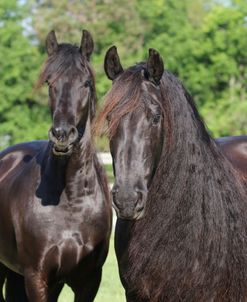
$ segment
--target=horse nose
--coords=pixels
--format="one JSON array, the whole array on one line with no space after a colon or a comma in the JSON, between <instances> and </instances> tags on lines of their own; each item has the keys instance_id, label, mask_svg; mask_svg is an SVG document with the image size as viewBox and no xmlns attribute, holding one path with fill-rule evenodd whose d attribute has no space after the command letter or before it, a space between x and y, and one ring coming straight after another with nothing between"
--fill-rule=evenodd
<instances>
[{"instance_id":1,"label":"horse nose","mask_svg":"<svg viewBox=\"0 0 247 302\"><path fill-rule=\"evenodd\" d=\"M72 143L76 141L79 135L78 132L77 128L75 126L71 126L68 132L69 143Z\"/></svg>"},{"instance_id":2,"label":"horse nose","mask_svg":"<svg viewBox=\"0 0 247 302\"><path fill-rule=\"evenodd\" d=\"M57 127L52 127L49 134L52 141L58 141L61 143L66 143L68 142L70 144L74 142L75 142L78 137L78 131L75 126L63 127L59 126Z\"/></svg>"},{"instance_id":3,"label":"horse nose","mask_svg":"<svg viewBox=\"0 0 247 302\"><path fill-rule=\"evenodd\" d=\"M117 204L117 195L119 191L119 187L116 185L114 185L111 191L111 193L113 198L113 202L116 206Z\"/></svg>"},{"instance_id":4,"label":"horse nose","mask_svg":"<svg viewBox=\"0 0 247 302\"><path fill-rule=\"evenodd\" d=\"M114 185L111 192L112 193L113 201L114 205L118 208L120 209L124 207L124 201L132 201L133 203L133 205L136 209L138 211L142 210L144 208L143 199L144 194L144 190L141 189L137 187L132 188L132 189L128 187L122 188L120 189L118 185Z\"/></svg>"},{"instance_id":5,"label":"horse nose","mask_svg":"<svg viewBox=\"0 0 247 302\"><path fill-rule=\"evenodd\" d=\"M146 194L145 190L141 189L137 187L134 190L136 195L136 199L135 208L137 212L139 212L143 211L144 207L144 197Z\"/></svg>"},{"instance_id":6,"label":"horse nose","mask_svg":"<svg viewBox=\"0 0 247 302\"><path fill-rule=\"evenodd\" d=\"M52 135L59 141L64 141L66 139L67 135L67 130L66 132L65 128L59 127L52 127L51 132Z\"/></svg>"}]
</instances>

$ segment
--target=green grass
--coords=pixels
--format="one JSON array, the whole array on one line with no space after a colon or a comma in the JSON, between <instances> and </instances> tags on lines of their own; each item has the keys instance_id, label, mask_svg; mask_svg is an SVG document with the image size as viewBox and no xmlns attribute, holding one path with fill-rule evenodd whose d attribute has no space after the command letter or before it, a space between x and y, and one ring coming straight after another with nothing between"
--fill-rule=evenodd
<instances>
[{"instance_id":1,"label":"green grass","mask_svg":"<svg viewBox=\"0 0 247 302\"><path fill-rule=\"evenodd\" d=\"M103 275L101 284L98 293L96 297L95 302L108 302L112 301L117 302L123 302L125 301L123 289L119 279L117 264L114 250L113 245L113 237L110 243L110 248L108 256L103 268ZM68 302L73 301L73 294L70 288L66 286L63 290L58 301L59 302Z\"/></svg>"}]
</instances>

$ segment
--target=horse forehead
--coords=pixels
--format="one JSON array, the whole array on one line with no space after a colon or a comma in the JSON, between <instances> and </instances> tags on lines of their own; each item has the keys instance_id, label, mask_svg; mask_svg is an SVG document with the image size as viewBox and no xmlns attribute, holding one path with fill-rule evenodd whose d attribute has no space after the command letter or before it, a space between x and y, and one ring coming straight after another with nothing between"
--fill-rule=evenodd
<instances>
[{"instance_id":1,"label":"horse forehead","mask_svg":"<svg viewBox=\"0 0 247 302\"><path fill-rule=\"evenodd\" d=\"M65 88L66 89L68 90L71 89L76 88L81 85L81 84L86 77L86 75L85 75L81 72L82 73L73 74L67 73L62 76L58 78L56 87L62 89L63 92Z\"/></svg>"},{"instance_id":2,"label":"horse forehead","mask_svg":"<svg viewBox=\"0 0 247 302\"><path fill-rule=\"evenodd\" d=\"M142 127L147 123L147 117L145 111L145 106L139 106L138 108L122 117L119 124L123 135L133 139L136 135L138 135L143 132L146 128Z\"/></svg>"},{"instance_id":3,"label":"horse forehead","mask_svg":"<svg viewBox=\"0 0 247 302\"><path fill-rule=\"evenodd\" d=\"M91 76L91 72L89 66L86 64L81 64L77 62L72 62L70 66L62 72L61 77L61 78L68 79L72 81L75 79L80 79L85 77L89 77Z\"/></svg>"},{"instance_id":4,"label":"horse forehead","mask_svg":"<svg viewBox=\"0 0 247 302\"><path fill-rule=\"evenodd\" d=\"M141 87L141 95L143 99L145 106L151 107L150 108L150 109L154 109L160 107L159 98L160 100L159 89L156 87L151 86L154 85L143 81Z\"/></svg>"},{"instance_id":5,"label":"horse forehead","mask_svg":"<svg viewBox=\"0 0 247 302\"><path fill-rule=\"evenodd\" d=\"M77 68L69 70L65 73L65 78L72 83L76 81L81 81L83 79L88 78L90 77L90 73L88 69L87 68L83 68L79 69L80 68Z\"/></svg>"}]
</instances>

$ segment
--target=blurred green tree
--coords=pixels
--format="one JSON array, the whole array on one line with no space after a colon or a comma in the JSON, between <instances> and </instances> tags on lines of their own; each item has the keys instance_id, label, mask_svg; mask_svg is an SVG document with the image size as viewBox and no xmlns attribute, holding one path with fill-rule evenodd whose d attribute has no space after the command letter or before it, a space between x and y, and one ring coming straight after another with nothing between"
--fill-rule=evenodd
<instances>
[{"instance_id":1,"label":"blurred green tree","mask_svg":"<svg viewBox=\"0 0 247 302\"><path fill-rule=\"evenodd\" d=\"M200 58L198 65L207 68L211 83L206 87L202 91L200 98L204 100L202 108L202 112L215 135L227 135L230 133L238 134L247 133L247 45L247 17L246 13L247 5L247 1L241 10L238 6L221 7L223 6L216 7L206 16L202 31Z\"/></svg>"},{"instance_id":2,"label":"blurred green tree","mask_svg":"<svg viewBox=\"0 0 247 302\"><path fill-rule=\"evenodd\" d=\"M215 136L232 135L247 133L247 48L247 2L243 0L237 0L226 4L226 1L217 2L201 0L174 1L170 0L160 0L154 1L140 0L140 11L142 18L146 20L147 31L144 36L144 49L151 47L157 48L163 56L166 67L176 74L184 83L194 98L211 131Z\"/></svg>"},{"instance_id":3,"label":"blurred green tree","mask_svg":"<svg viewBox=\"0 0 247 302\"><path fill-rule=\"evenodd\" d=\"M40 99L36 98L36 94L33 88L36 80L38 76L39 68L42 59L40 53L37 48L28 37L27 33L25 33L25 29L28 25L23 23L28 21L27 6L21 5L15 0L3 0L0 4L0 77L1 81L0 90L0 134L1 148L7 144L11 144L20 141L45 138L44 134L40 129L47 128L47 123L49 116L46 106Z\"/></svg>"},{"instance_id":4,"label":"blurred green tree","mask_svg":"<svg viewBox=\"0 0 247 302\"><path fill-rule=\"evenodd\" d=\"M114 43L118 48L123 66L128 66L147 57L148 48L152 47L157 49L164 58L166 68L176 74L184 83L194 98L210 130L215 136L232 135L247 133L246 115L247 111L247 50L247 0L182 0L86 0L80 1L68 0L33 0L25 1L3 0L0 5L0 49L1 53L0 62L0 137L10 138L10 144L24 140L46 138L50 119L47 103L47 89L37 92L33 88L43 61L46 56L44 47L46 34L51 30L55 28L59 42L80 43L82 28L88 29L92 34L95 42L95 50L92 61L96 74L98 98L102 100L111 83L106 77L103 70L104 53Z\"/></svg>"}]
</instances>

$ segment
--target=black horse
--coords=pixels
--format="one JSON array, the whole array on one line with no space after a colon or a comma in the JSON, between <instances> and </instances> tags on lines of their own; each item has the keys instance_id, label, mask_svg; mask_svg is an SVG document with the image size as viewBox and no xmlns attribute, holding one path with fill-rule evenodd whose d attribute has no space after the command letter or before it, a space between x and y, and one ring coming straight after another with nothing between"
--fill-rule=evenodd
<instances>
[{"instance_id":1,"label":"black horse","mask_svg":"<svg viewBox=\"0 0 247 302\"><path fill-rule=\"evenodd\" d=\"M245 170L237 170L223 154L213 139L209 135L190 95L176 77L164 70L162 59L157 51L150 49L148 61L123 70L115 46L106 53L105 64L106 75L113 80L113 85L106 97L106 103L98 118L97 128L104 119L108 119L108 131L115 175L115 183L112 191L114 204L118 217L115 236L115 245L121 279L126 291L127 302L165 301L174 302L182 301L187 302L239 302L247 301L247 214ZM244 138L239 138L239 145L244 144ZM227 142L226 138L221 145L223 149Z\"/></svg>"},{"instance_id":2,"label":"black horse","mask_svg":"<svg viewBox=\"0 0 247 302\"><path fill-rule=\"evenodd\" d=\"M50 141L37 141L16 145L1 152L0 157L0 258L2 265L1 270L4 274L5 267L15 272L14 274L7 270L7 301L26 301L26 297L15 296L15 279L21 292L25 292L21 281L25 280L25 285L28 301L37 302L56 301L64 283L68 284L74 292L76 301L88 302L93 301L100 283L103 264L107 255L111 228L111 206L105 174L97 158L91 135L91 123L95 113L96 97L94 76L89 61L93 48L93 40L89 33L84 29L80 47L69 44L58 44L54 31L50 32L47 37L46 44L48 59L40 76L39 86L46 82L49 87L49 100L53 123L49 133ZM3 284L2 276L0 280Z\"/></svg>"}]
</instances>

